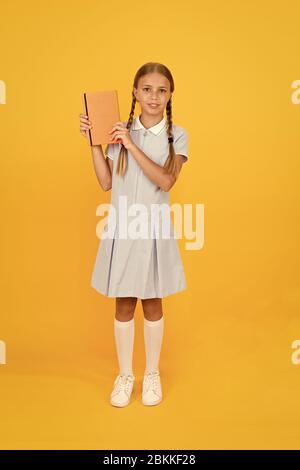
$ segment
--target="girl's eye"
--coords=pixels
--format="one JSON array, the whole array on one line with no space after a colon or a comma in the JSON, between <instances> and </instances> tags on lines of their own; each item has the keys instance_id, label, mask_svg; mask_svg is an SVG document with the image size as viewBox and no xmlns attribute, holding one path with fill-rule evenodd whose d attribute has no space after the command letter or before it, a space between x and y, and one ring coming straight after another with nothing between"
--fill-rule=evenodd
<instances>
[{"instance_id":1,"label":"girl's eye","mask_svg":"<svg viewBox=\"0 0 300 470\"><path fill-rule=\"evenodd\" d=\"M147 87L143 89L144 91L151 90L149 89L151 88ZM166 90L165 89L161 89L160 91L166 93Z\"/></svg>"}]
</instances>

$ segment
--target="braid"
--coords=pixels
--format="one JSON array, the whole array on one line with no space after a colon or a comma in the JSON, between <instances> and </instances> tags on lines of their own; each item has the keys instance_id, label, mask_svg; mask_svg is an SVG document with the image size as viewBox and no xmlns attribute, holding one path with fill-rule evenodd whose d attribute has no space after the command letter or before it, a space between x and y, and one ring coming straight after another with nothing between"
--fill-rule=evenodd
<instances>
[{"instance_id":1,"label":"braid","mask_svg":"<svg viewBox=\"0 0 300 470\"><path fill-rule=\"evenodd\" d=\"M167 133L169 144L169 155L164 166L169 174L170 173L171 173L175 175L176 167L175 152L173 144L174 140L172 122L172 104L171 97L166 106L167 122Z\"/></svg>"},{"instance_id":2,"label":"braid","mask_svg":"<svg viewBox=\"0 0 300 470\"><path fill-rule=\"evenodd\" d=\"M118 162L116 172L118 175L123 176L127 167L128 153L128 152L126 148L123 144L121 144L121 148L119 154ZM132 103L128 121L126 127L126 128L130 130L134 117L134 113L136 101L136 98L132 90Z\"/></svg>"}]
</instances>

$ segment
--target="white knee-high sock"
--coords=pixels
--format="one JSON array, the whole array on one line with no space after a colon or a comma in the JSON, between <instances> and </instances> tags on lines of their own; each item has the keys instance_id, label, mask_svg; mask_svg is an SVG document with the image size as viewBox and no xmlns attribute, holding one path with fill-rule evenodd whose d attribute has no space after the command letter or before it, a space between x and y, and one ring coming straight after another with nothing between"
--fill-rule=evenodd
<instances>
[{"instance_id":1,"label":"white knee-high sock","mask_svg":"<svg viewBox=\"0 0 300 470\"><path fill-rule=\"evenodd\" d=\"M159 320L153 321L149 321L144 316L144 340L146 357L146 361L145 374L154 371L159 371L159 361L164 329L164 315Z\"/></svg>"},{"instance_id":2,"label":"white knee-high sock","mask_svg":"<svg viewBox=\"0 0 300 470\"><path fill-rule=\"evenodd\" d=\"M134 316L131 320L127 321L120 321L114 318L114 324L115 342L116 346L119 365L119 373L129 375L129 374L133 375L132 366L133 351L134 339Z\"/></svg>"}]
</instances>

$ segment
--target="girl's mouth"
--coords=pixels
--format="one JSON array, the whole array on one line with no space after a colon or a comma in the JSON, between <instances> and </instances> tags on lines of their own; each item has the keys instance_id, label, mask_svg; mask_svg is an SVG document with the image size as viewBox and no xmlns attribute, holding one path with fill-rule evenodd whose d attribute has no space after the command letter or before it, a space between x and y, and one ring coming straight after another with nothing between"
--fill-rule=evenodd
<instances>
[{"instance_id":1,"label":"girl's mouth","mask_svg":"<svg viewBox=\"0 0 300 470\"><path fill-rule=\"evenodd\" d=\"M155 104L150 104L148 105L152 108L156 108L160 105L157 104L153 105Z\"/></svg>"}]
</instances>

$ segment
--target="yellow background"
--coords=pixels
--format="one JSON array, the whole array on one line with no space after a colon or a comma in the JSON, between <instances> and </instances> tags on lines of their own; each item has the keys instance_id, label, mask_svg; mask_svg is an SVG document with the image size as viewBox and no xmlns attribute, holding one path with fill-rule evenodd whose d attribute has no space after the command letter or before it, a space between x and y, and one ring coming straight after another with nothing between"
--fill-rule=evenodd
<instances>
[{"instance_id":1,"label":"yellow background","mask_svg":"<svg viewBox=\"0 0 300 470\"><path fill-rule=\"evenodd\" d=\"M116 2L92 1L31 1L9 1L1 4L1 60L0 77L7 85L6 105L0 105L1 201L1 339L7 343L7 364L0 366L1 421L0 448L166 449L225 448L299 448L299 418L300 366L292 363L292 341L300 338L299 243L299 131L300 105L292 103L292 81L299 79L299 2L295 1L188 1ZM189 131L189 159L171 193L171 202L204 204L205 238L203 250L185 251L183 239L179 241L189 289L164 299L165 332L160 365L165 400L157 407L144 407L141 402L141 382L145 361L140 300L136 309L134 366L137 382L130 406L123 409L113 408L108 401L117 368L113 331L115 300L98 294L89 284L98 245L96 208L100 202L110 202L110 193L102 192L93 169L90 149L79 131L79 114L82 110L82 93L87 90L118 89L122 121L129 117L133 77L140 65L151 60L165 63L174 74L173 121Z\"/></svg>"}]
</instances>

